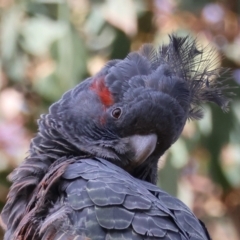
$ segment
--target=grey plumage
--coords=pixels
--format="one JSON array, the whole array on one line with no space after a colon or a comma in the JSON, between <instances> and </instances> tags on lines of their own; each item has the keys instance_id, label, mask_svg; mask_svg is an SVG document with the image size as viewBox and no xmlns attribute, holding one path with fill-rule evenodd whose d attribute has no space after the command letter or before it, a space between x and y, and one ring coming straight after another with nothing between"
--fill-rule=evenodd
<instances>
[{"instance_id":1,"label":"grey plumage","mask_svg":"<svg viewBox=\"0 0 240 240\"><path fill-rule=\"evenodd\" d=\"M29 155L26 159L10 176L12 183L7 202L1 215L3 225L6 230L4 240L15 239L126 239L178 239L184 240L211 239L204 226L183 203L164 192L154 185L157 178L157 163L159 158L178 138L188 118L197 119L202 117L201 103L212 102L226 110L228 101L223 92L229 88L220 84L216 79L222 70L211 68L212 52L204 59L202 51L198 50L196 43L188 38L179 38L172 35L169 43L156 50L150 45L146 45L138 52L131 53L123 60L112 60L95 76L86 80L63 95L61 99L50 107L48 114L42 115L39 121L39 132L31 143Z\"/></svg>"}]
</instances>

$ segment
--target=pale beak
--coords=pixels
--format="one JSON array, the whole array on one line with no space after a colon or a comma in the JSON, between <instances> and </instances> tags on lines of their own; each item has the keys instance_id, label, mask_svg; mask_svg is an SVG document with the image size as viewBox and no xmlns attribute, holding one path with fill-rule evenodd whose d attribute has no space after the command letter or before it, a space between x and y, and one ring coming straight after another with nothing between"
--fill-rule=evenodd
<instances>
[{"instance_id":1,"label":"pale beak","mask_svg":"<svg viewBox=\"0 0 240 240\"><path fill-rule=\"evenodd\" d=\"M151 134L147 135L134 135L130 137L129 136L129 141L132 147L134 154L133 158L132 160L134 164L139 165L145 161L152 153L154 150L156 146L157 140L157 135L155 134Z\"/></svg>"}]
</instances>

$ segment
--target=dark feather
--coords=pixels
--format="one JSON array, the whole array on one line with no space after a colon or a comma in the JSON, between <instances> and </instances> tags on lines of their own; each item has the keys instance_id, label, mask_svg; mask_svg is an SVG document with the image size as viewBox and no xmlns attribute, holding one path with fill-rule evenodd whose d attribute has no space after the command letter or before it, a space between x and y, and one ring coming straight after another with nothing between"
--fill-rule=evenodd
<instances>
[{"instance_id":1,"label":"dark feather","mask_svg":"<svg viewBox=\"0 0 240 240\"><path fill-rule=\"evenodd\" d=\"M210 237L205 227L182 202L172 197L153 184L157 179L157 163L159 158L178 138L188 118L199 119L203 116L202 103L211 102L227 110L231 88L217 79L225 70L218 67L218 56L213 49L200 48L196 40L171 35L169 43L156 49L150 44L143 46L139 52L130 53L124 60L112 60L95 76L86 80L64 94L61 99L50 107L48 114L41 115L38 122L39 132L31 142L29 155L23 163L9 175L9 180L13 183L1 215L1 223L6 231L4 240L59 239L77 240L90 239L98 240L113 239L142 239L151 240L155 239L176 240L209 240ZM138 163L138 154L130 137L152 135L157 136L157 142L151 153ZM112 113L117 109L121 112L117 119Z\"/></svg>"},{"instance_id":2,"label":"dark feather","mask_svg":"<svg viewBox=\"0 0 240 240\"><path fill-rule=\"evenodd\" d=\"M150 45L143 46L140 51L141 54L149 59L153 70L157 72L159 67L165 66L168 69L171 76L165 81L158 80L161 85L161 89L165 88L175 88L171 84L172 77L176 77L182 80L186 83L186 87L189 91L189 99L185 99L188 101L189 109L188 117L194 119L199 119L203 115L199 106L203 103L208 102L212 102L220 106L224 110L226 110L228 106L229 100L225 95L229 90L229 86L221 86L221 81L216 81L216 78L222 73L227 71L214 65L218 65L217 54L213 49L207 48L200 50L198 48L196 40L192 40L188 37L182 38L172 35L170 37L170 41L169 45L161 46L158 50L154 52L153 47ZM175 94L171 94L174 98ZM159 74L159 79L162 74Z\"/></svg>"}]
</instances>

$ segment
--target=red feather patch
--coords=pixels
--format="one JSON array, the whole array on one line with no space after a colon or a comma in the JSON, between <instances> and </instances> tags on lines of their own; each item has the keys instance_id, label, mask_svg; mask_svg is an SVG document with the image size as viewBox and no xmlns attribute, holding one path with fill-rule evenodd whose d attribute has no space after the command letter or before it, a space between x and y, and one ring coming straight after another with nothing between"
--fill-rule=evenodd
<instances>
[{"instance_id":1,"label":"red feather patch","mask_svg":"<svg viewBox=\"0 0 240 240\"><path fill-rule=\"evenodd\" d=\"M101 101L105 106L109 106L113 104L114 103L113 98L111 93L105 84L104 79L104 77L100 77L102 78L95 79L90 88L96 92L99 97Z\"/></svg>"}]
</instances>

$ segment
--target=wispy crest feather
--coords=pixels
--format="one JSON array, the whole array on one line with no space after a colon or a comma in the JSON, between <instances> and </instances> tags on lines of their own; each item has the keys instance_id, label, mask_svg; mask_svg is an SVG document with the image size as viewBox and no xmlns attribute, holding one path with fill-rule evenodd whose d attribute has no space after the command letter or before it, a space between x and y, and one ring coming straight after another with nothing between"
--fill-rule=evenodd
<instances>
[{"instance_id":1,"label":"wispy crest feather","mask_svg":"<svg viewBox=\"0 0 240 240\"><path fill-rule=\"evenodd\" d=\"M152 71L156 70L160 66L166 64L171 70L171 75L180 79L186 81L190 94L190 100L189 105L188 118L195 119L200 119L203 115L201 108L201 105L206 102L212 102L220 106L225 112L228 108L229 98L225 96L227 90L231 88L227 85L222 86L223 80L216 80L218 77L227 72L227 70L220 67L218 67L219 63L217 51L208 47L201 48L197 42L189 37L177 37L174 35L170 35L170 43L167 45L163 45L156 49L150 44L143 45L139 52L143 57L147 58L151 65Z\"/></svg>"}]
</instances>

